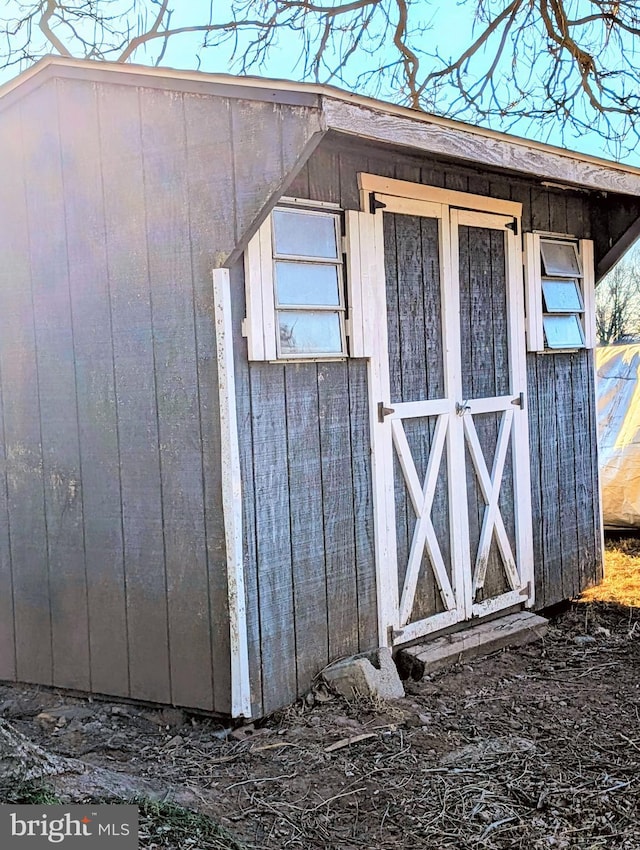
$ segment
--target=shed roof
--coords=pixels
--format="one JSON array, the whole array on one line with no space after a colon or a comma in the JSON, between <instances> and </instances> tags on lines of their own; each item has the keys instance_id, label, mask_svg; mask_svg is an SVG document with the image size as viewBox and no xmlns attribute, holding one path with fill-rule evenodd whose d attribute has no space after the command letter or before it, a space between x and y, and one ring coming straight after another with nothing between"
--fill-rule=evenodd
<instances>
[{"instance_id":1,"label":"shed roof","mask_svg":"<svg viewBox=\"0 0 640 850\"><path fill-rule=\"evenodd\" d=\"M322 129L412 149L532 176L562 185L632 195L640 195L640 168L623 164L426 113L341 90L331 86L245 76L218 74L48 56L0 88L0 107L53 76L72 77L221 95L317 108Z\"/></svg>"}]
</instances>

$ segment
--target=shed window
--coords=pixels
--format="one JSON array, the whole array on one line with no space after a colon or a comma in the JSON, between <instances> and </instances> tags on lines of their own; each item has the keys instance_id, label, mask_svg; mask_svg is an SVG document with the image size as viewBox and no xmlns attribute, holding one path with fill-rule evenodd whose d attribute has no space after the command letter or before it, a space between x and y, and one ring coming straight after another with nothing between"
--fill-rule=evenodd
<instances>
[{"instance_id":1,"label":"shed window","mask_svg":"<svg viewBox=\"0 0 640 850\"><path fill-rule=\"evenodd\" d=\"M584 347L584 337L581 324L576 314L569 315L545 315L543 318L543 326L546 345L552 349L560 349L579 348Z\"/></svg>"},{"instance_id":2,"label":"shed window","mask_svg":"<svg viewBox=\"0 0 640 850\"><path fill-rule=\"evenodd\" d=\"M576 242L571 242L546 239L541 239L540 247L544 269L546 275L569 277L581 276L581 270L578 255Z\"/></svg>"},{"instance_id":3,"label":"shed window","mask_svg":"<svg viewBox=\"0 0 640 850\"><path fill-rule=\"evenodd\" d=\"M341 231L341 216L340 212L282 206L276 208L249 245L245 259L245 271L247 294L247 327L250 359L286 359L339 357L346 355L344 276Z\"/></svg>"},{"instance_id":4,"label":"shed window","mask_svg":"<svg viewBox=\"0 0 640 850\"><path fill-rule=\"evenodd\" d=\"M582 312L584 308L579 286L577 280L568 280L542 279L542 286L543 304L545 312L554 313L571 313Z\"/></svg>"},{"instance_id":5,"label":"shed window","mask_svg":"<svg viewBox=\"0 0 640 850\"><path fill-rule=\"evenodd\" d=\"M527 327L528 349L535 351L577 349L595 346L595 327L593 251L592 241L525 233L525 260L527 291Z\"/></svg>"}]
</instances>

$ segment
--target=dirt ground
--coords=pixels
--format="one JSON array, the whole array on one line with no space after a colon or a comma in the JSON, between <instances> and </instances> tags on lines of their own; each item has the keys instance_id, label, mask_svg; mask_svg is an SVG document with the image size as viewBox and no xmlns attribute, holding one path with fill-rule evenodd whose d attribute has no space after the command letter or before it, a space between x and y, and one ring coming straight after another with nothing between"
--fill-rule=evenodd
<instances>
[{"instance_id":1,"label":"dirt ground","mask_svg":"<svg viewBox=\"0 0 640 850\"><path fill-rule=\"evenodd\" d=\"M420 683L407 683L407 698L386 705L362 698L350 703L319 688L313 696L258 725L230 729L202 717L123 704L76 699L43 689L0 685L0 715L47 749L108 768L190 787L203 796L203 807L246 848L293 848L380 848L384 850L467 848L640 848L640 547L621 553L632 562L624 581L632 606L600 601L578 602L553 618L545 641L454 667ZM142 840L141 847L213 847L195 836L175 844L157 833ZM600 594L613 599L616 589Z\"/></svg>"}]
</instances>

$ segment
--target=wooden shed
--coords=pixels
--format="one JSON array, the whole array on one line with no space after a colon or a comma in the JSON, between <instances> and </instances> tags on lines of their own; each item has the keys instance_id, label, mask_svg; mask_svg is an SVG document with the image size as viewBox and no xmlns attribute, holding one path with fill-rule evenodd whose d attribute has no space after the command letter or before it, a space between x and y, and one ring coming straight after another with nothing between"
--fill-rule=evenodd
<instances>
[{"instance_id":1,"label":"wooden shed","mask_svg":"<svg viewBox=\"0 0 640 850\"><path fill-rule=\"evenodd\" d=\"M540 609L575 595L602 575L594 382L594 284L638 234L640 170L432 116L320 86L51 58L42 61L0 91L0 678L244 716L262 716L303 694L323 667L337 658L412 641L522 607Z\"/></svg>"}]
</instances>

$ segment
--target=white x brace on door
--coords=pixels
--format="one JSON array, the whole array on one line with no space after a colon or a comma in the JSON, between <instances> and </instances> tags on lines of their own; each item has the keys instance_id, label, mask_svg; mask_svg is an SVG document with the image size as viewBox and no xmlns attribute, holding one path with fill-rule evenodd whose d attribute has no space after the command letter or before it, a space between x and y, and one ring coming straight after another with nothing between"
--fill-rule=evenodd
<instances>
[{"instance_id":1,"label":"white x brace on door","mask_svg":"<svg viewBox=\"0 0 640 850\"><path fill-rule=\"evenodd\" d=\"M352 290L356 274L361 285L351 297L362 303L362 325L354 330L370 360L370 396L380 643L402 643L467 619L533 601L530 486L528 444L522 267L518 235L519 205L360 174L363 202L375 213L348 213Z\"/></svg>"}]
</instances>

